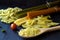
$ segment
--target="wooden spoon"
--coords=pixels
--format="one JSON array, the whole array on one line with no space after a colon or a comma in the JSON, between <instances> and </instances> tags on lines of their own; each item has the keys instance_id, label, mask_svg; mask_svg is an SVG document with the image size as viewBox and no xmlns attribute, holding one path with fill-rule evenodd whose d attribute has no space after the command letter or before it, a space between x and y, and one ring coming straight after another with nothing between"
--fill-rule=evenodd
<instances>
[{"instance_id":1,"label":"wooden spoon","mask_svg":"<svg viewBox=\"0 0 60 40\"><path fill-rule=\"evenodd\" d=\"M46 28L40 28L40 33L36 35L32 36L20 36L26 38L30 38L35 37L42 34L46 32L52 32L50 31L60 30L60 26L54 26L56 27Z\"/></svg>"}]
</instances>

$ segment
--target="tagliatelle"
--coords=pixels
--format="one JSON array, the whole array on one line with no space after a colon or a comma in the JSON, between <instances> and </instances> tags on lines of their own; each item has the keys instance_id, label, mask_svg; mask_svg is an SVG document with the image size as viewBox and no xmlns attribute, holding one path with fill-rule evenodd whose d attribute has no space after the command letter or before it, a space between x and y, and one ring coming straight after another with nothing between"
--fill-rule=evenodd
<instances>
[{"instance_id":1,"label":"tagliatelle","mask_svg":"<svg viewBox=\"0 0 60 40\"><path fill-rule=\"evenodd\" d=\"M57 25L59 23L56 23L49 19L47 19L51 17L49 16L41 16L43 15L39 16L36 18L35 18L28 20L23 24L22 25L24 28L33 27L46 28L48 28L53 25Z\"/></svg>"},{"instance_id":2,"label":"tagliatelle","mask_svg":"<svg viewBox=\"0 0 60 40\"><path fill-rule=\"evenodd\" d=\"M28 37L38 35L40 32L40 28L49 28L49 27L54 25L58 25L60 23L56 23L49 19L47 19L51 17L50 16L46 16L40 15L42 16L38 16L37 18L30 19L25 21L22 25L23 28L25 28L25 29L21 29L18 33L19 35L25 37L23 36Z\"/></svg>"}]
</instances>

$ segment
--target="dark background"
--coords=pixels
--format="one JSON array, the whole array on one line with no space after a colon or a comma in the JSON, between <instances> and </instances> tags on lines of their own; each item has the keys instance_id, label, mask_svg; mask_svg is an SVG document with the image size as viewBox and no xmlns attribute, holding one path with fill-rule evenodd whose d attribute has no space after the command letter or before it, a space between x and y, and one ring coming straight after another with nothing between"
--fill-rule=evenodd
<instances>
[{"instance_id":1,"label":"dark background","mask_svg":"<svg viewBox=\"0 0 60 40\"><path fill-rule=\"evenodd\" d=\"M40 5L44 3L46 3L46 1L50 2L51 1L56 1L54 0L0 0L0 5L2 6L6 6L13 7L18 6L22 8L25 8L35 6Z\"/></svg>"},{"instance_id":2,"label":"dark background","mask_svg":"<svg viewBox=\"0 0 60 40\"><path fill-rule=\"evenodd\" d=\"M0 28L0 40L60 40L60 30L55 31L51 32L45 33L37 37L33 38L28 38L28 39L20 37L21 36L18 36L17 32L15 32L10 29L10 25L8 24L7 24L0 22L0 26L2 26L2 28ZM52 1L56 1L54 0L0 0L0 9L4 9L10 7L14 7L27 8L34 6L40 5L44 3L46 3L46 1L51 2ZM54 13L56 14L51 14L52 19L51 17L51 19L56 22L59 22L60 24L60 13ZM1 30L4 29L6 30L6 33L2 33Z\"/></svg>"}]
</instances>

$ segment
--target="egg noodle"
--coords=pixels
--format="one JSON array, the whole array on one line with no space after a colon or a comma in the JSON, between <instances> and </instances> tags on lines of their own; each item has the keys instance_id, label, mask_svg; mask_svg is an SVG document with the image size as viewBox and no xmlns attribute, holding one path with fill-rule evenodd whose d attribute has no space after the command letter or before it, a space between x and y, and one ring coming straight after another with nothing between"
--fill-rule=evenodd
<instances>
[{"instance_id":1,"label":"egg noodle","mask_svg":"<svg viewBox=\"0 0 60 40\"><path fill-rule=\"evenodd\" d=\"M31 20L26 20L26 22L21 25L23 26L21 27L26 28L21 30L17 33L21 36L25 36L29 37L30 36L34 36L40 33L39 28L49 28L49 27L54 25L58 25L60 23L56 23L49 19L50 17L51 16L46 16L40 15L42 16L37 16L37 18L29 19Z\"/></svg>"},{"instance_id":2,"label":"egg noodle","mask_svg":"<svg viewBox=\"0 0 60 40\"><path fill-rule=\"evenodd\" d=\"M11 23L18 19L19 18L20 18L19 14L16 13L23 10L22 9L17 7L14 8L13 8L1 9L0 12L0 20L3 22L7 23Z\"/></svg>"}]
</instances>

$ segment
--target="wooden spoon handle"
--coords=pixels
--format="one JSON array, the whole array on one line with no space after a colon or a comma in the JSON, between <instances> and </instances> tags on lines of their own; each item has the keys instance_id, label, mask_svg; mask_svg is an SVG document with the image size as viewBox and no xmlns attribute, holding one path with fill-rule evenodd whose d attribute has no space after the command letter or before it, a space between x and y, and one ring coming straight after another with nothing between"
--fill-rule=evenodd
<instances>
[{"instance_id":1,"label":"wooden spoon handle","mask_svg":"<svg viewBox=\"0 0 60 40\"><path fill-rule=\"evenodd\" d=\"M49 31L60 30L60 26L56 26L56 27L47 28L41 31Z\"/></svg>"}]
</instances>

